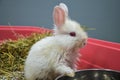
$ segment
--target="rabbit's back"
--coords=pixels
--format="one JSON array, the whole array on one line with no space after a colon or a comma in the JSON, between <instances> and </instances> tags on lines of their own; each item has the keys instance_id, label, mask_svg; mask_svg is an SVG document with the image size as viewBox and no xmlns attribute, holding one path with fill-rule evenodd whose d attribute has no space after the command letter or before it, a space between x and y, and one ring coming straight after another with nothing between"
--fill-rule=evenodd
<instances>
[{"instance_id":1,"label":"rabbit's back","mask_svg":"<svg viewBox=\"0 0 120 80\"><path fill-rule=\"evenodd\" d=\"M46 76L48 78L52 78L48 76L51 76L49 73L53 73L52 74L53 77L54 72L53 67L54 69L55 64L57 64L57 60L59 59L60 55L59 53L63 52L62 51L62 50L57 44L59 43L55 43L55 41L54 36L50 36L52 37L47 37L37 42L32 46L30 51L29 52L28 56L25 63L25 73L26 79L28 76L28 80L35 80L33 79L37 77L35 76L39 76L40 78L44 78L45 80ZM55 74L54 76L56 76Z\"/></svg>"}]
</instances>

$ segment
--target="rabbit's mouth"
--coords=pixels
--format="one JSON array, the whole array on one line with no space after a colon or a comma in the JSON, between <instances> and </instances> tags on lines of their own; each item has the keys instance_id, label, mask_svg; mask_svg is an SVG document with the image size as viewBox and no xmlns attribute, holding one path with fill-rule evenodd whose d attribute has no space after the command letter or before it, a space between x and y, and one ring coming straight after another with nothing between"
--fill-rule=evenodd
<instances>
[{"instance_id":1,"label":"rabbit's mouth","mask_svg":"<svg viewBox=\"0 0 120 80\"><path fill-rule=\"evenodd\" d=\"M82 48L87 44L87 40L85 39L84 39L81 41L77 40L76 42L77 42L75 46L78 48Z\"/></svg>"}]
</instances>

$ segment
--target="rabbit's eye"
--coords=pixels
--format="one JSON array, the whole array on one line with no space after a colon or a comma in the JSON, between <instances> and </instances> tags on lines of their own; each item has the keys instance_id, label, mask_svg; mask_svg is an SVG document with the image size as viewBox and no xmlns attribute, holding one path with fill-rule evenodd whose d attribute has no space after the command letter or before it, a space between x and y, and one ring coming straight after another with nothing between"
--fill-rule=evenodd
<instances>
[{"instance_id":1,"label":"rabbit's eye","mask_svg":"<svg viewBox=\"0 0 120 80\"><path fill-rule=\"evenodd\" d=\"M76 33L74 32L70 32L69 35L75 37L76 35Z\"/></svg>"}]
</instances>

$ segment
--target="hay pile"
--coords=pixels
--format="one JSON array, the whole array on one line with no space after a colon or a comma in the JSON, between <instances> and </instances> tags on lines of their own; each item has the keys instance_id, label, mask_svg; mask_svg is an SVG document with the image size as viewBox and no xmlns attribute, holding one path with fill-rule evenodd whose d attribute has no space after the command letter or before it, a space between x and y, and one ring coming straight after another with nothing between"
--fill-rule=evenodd
<instances>
[{"instance_id":1,"label":"hay pile","mask_svg":"<svg viewBox=\"0 0 120 80\"><path fill-rule=\"evenodd\" d=\"M25 36L27 37L19 35L19 38L16 40L11 40L11 39L3 41L4 42L0 43L0 80L25 80L24 77L24 72L23 74L24 68L24 63L26 58L26 54L27 55L30 48L35 42L47 36L49 36L52 34L49 32L48 32L41 34L37 33L33 33L29 36Z\"/></svg>"}]
</instances>

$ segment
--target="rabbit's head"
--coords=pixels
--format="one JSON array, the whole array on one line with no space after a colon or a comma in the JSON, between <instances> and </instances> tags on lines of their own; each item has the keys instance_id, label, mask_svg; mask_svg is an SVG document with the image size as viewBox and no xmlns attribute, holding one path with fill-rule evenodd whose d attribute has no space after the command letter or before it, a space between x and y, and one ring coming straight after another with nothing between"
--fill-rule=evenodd
<instances>
[{"instance_id":1,"label":"rabbit's head","mask_svg":"<svg viewBox=\"0 0 120 80\"><path fill-rule=\"evenodd\" d=\"M63 3L60 3L60 4L54 7L53 15L54 25L55 26L54 31L54 35L56 36L61 35L61 38L65 39L67 41L63 44L67 44L68 42L68 46L74 45L72 46L76 47L80 47L79 48L84 46L86 44L87 40L88 37L86 33L82 28L79 23L70 19L68 15L68 10L67 6ZM65 37L62 37L63 36Z\"/></svg>"}]
</instances>

